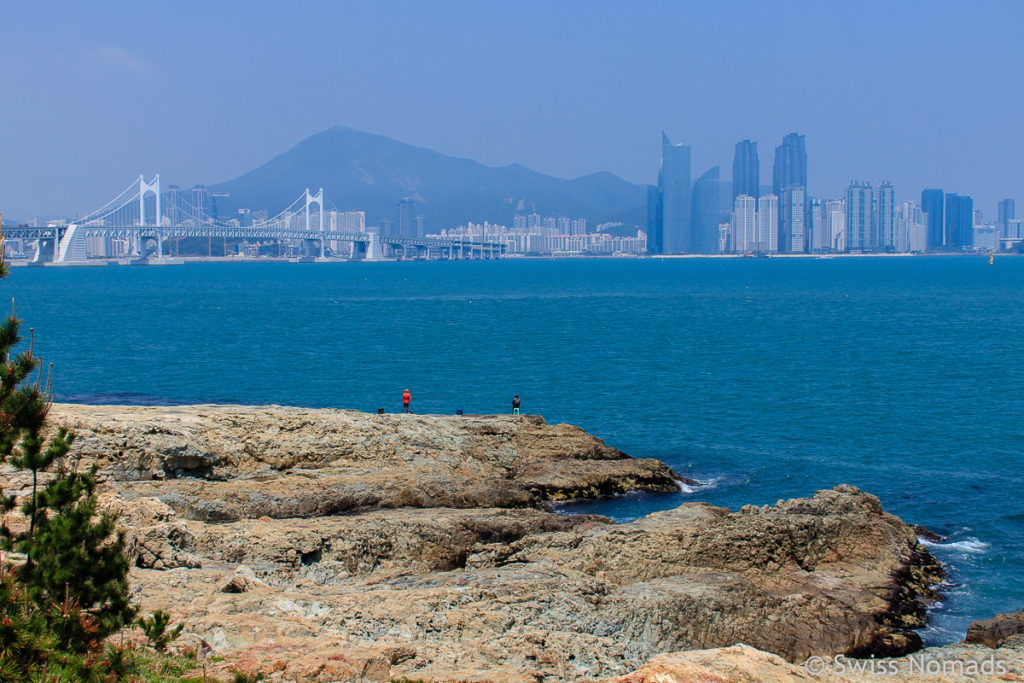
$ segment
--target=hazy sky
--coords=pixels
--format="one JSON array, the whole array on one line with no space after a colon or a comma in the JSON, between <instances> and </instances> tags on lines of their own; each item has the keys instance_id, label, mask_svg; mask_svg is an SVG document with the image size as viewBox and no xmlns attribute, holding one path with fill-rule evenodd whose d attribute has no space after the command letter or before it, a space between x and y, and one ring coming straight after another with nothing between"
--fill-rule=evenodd
<instances>
[{"instance_id":1,"label":"hazy sky","mask_svg":"<svg viewBox=\"0 0 1024 683\"><path fill-rule=\"evenodd\" d=\"M893 180L898 198L917 198L925 185L973 195L988 217L1001 197L1024 197L1024 135L1020 81L1024 57L1024 3L1016 2L623 2L188 2L9 2L0 14L0 209L11 219L90 211L113 197L139 174L160 172L165 183L216 183L246 172L312 134L338 123L495 166L516 162L562 178L606 169L636 183L656 181L661 131L693 146L694 178L715 163L730 178L733 144L744 137L758 141L763 180L769 181L774 148L788 131L806 133L810 194L837 197L851 179Z\"/></svg>"}]
</instances>

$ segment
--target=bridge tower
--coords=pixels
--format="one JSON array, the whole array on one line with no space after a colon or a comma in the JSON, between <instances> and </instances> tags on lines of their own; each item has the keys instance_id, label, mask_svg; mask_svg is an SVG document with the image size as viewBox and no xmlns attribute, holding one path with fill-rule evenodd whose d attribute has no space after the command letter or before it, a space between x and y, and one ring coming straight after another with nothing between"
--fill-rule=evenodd
<instances>
[{"instance_id":1,"label":"bridge tower","mask_svg":"<svg viewBox=\"0 0 1024 683\"><path fill-rule=\"evenodd\" d=\"M139 208L140 214L139 223L140 227L145 225L145 197L147 193L152 192L155 197L155 217L157 240L158 258L163 258L162 247L162 221L161 200L160 177L158 173L152 181L147 183L141 173L139 179ZM141 243L141 234L137 237Z\"/></svg>"},{"instance_id":2,"label":"bridge tower","mask_svg":"<svg viewBox=\"0 0 1024 683\"><path fill-rule=\"evenodd\" d=\"M310 192L309 188L305 188L305 229L308 233L311 229L310 222L310 205L317 204L319 208L319 225L321 254L321 258L325 257L325 250L324 219L325 209L323 199L323 188L321 187L315 195Z\"/></svg>"}]
</instances>

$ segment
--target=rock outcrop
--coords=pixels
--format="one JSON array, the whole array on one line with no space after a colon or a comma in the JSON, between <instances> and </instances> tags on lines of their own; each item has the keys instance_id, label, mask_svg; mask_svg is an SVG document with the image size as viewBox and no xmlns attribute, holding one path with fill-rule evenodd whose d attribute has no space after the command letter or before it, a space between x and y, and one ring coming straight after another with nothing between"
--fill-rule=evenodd
<instances>
[{"instance_id":1,"label":"rock outcrop","mask_svg":"<svg viewBox=\"0 0 1024 683\"><path fill-rule=\"evenodd\" d=\"M1020 647L1024 647L1024 610L1013 613L1000 614L988 619L974 622L969 626L966 636L965 642L981 644L993 649L1001 646L1008 642L1012 642Z\"/></svg>"},{"instance_id":2,"label":"rock outcrop","mask_svg":"<svg viewBox=\"0 0 1024 683\"><path fill-rule=\"evenodd\" d=\"M766 507L747 506L738 512L694 502L618 526L602 516L553 514L550 503L642 489L678 493L677 475L660 462L630 458L578 429L525 416L460 417L379 415L273 407L177 407L55 406L53 418L77 431L76 454L101 469L104 508L119 513L137 558L131 581L144 610L166 609L230 667L262 672L278 680L484 679L517 681L597 679L627 674L661 653L746 644L776 654L781 668L813 656L904 654L921 646L913 630L924 623L924 603L942 571L917 540L914 530L883 510L877 498L847 485Z\"/></svg>"}]
</instances>

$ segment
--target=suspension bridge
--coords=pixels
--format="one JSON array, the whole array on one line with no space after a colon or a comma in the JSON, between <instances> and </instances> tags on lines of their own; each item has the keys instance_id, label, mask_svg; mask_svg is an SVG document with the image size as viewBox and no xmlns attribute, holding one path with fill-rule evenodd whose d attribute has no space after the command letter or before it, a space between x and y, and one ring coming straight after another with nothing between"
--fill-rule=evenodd
<instances>
[{"instance_id":1,"label":"suspension bridge","mask_svg":"<svg viewBox=\"0 0 1024 683\"><path fill-rule=\"evenodd\" d=\"M347 242L352 245L347 257L353 260L369 260L391 256L399 257L456 259L497 258L507 251L504 243L452 238L433 238L403 235L381 235L375 232L349 232L331 229L326 218L331 205L321 187L314 194L308 188L291 204L276 215L243 225L237 220L225 220L210 216L204 206L194 202L188 192L174 186L162 192L159 174L148 182L141 174L131 185L103 206L81 218L62 224L51 223L45 226L5 226L5 237L36 243L34 260L67 263L86 261L89 257L90 238L120 240L129 257L165 259L165 241L191 237L237 239L255 242L290 241L301 243L307 252L319 252L319 258L327 258L327 243Z\"/></svg>"}]
</instances>

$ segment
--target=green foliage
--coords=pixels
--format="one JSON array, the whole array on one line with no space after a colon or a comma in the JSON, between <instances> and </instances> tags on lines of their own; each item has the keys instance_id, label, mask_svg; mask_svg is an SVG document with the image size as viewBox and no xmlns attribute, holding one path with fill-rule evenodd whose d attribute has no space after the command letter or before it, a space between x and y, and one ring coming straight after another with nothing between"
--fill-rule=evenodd
<instances>
[{"instance_id":1,"label":"green foliage","mask_svg":"<svg viewBox=\"0 0 1024 683\"><path fill-rule=\"evenodd\" d=\"M265 679L262 674L250 674L237 670L231 672L233 677L232 679L233 683L256 683Z\"/></svg>"},{"instance_id":2,"label":"green foliage","mask_svg":"<svg viewBox=\"0 0 1024 683\"><path fill-rule=\"evenodd\" d=\"M159 652L165 651L168 644L179 636L184 626L181 622L168 632L167 627L171 616L161 610L156 610L149 619L140 618L135 621L143 630L152 647Z\"/></svg>"}]
</instances>

